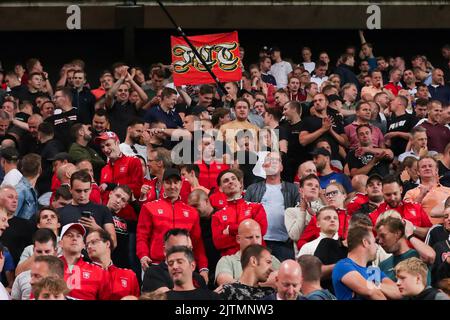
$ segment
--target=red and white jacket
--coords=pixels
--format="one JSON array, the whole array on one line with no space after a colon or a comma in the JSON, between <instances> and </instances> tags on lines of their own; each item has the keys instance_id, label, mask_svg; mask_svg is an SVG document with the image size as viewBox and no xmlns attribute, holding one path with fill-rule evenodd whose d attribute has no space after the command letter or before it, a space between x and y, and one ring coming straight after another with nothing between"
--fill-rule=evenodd
<instances>
[{"instance_id":1,"label":"red and white jacket","mask_svg":"<svg viewBox=\"0 0 450 320\"><path fill-rule=\"evenodd\" d=\"M143 172L140 160L136 157L126 156L122 154L114 163L109 162L101 169L100 185L106 183L109 187L101 193L103 205L106 205L109 198L109 193L113 190L116 185L128 185L131 189L135 197L138 199L140 195L141 188L143 181ZM124 209L120 211L120 217L127 220L136 221L137 219L136 214L129 204Z\"/></svg>"},{"instance_id":2,"label":"red and white jacket","mask_svg":"<svg viewBox=\"0 0 450 320\"><path fill-rule=\"evenodd\" d=\"M390 210L394 210L398 212L403 218L410 221L414 226L427 228L432 226L432 224L427 213L422 208L421 204L414 202L410 202L402 201L397 207L391 208L385 201L374 211L369 215L375 228L376 222L379 216L386 211Z\"/></svg>"},{"instance_id":3,"label":"red and white jacket","mask_svg":"<svg viewBox=\"0 0 450 320\"><path fill-rule=\"evenodd\" d=\"M151 257L153 263L159 264L165 260L164 249L164 234L169 230L175 228L183 228L189 231L193 245L193 251L199 269L208 268L208 261L206 255L201 233L200 220L197 210L178 199L173 204L170 199L162 197L158 200L145 204L142 208L139 217L136 234L136 252L139 259L145 256Z\"/></svg>"},{"instance_id":4,"label":"red and white jacket","mask_svg":"<svg viewBox=\"0 0 450 320\"><path fill-rule=\"evenodd\" d=\"M164 193L164 188L162 182L160 185L158 190L157 184L158 180L155 176L155 178L149 180L144 178L143 182L143 186L148 184L149 188L146 194L139 197L139 201L141 205L150 202L157 200L163 197ZM180 192L180 198L184 203L188 203L188 197L191 191L191 185L186 179L182 178L182 184Z\"/></svg>"},{"instance_id":5,"label":"red and white jacket","mask_svg":"<svg viewBox=\"0 0 450 320\"><path fill-rule=\"evenodd\" d=\"M226 207L214 213L212 217L211 225L214 245L220 252L222 256L234 254L240 249L239 245L236 241L236 237L239 225L244 219L253 219L260 224L262 238L265 234L268 226L266 213L264 207L259 203L248 202L241 198L236 200L228 201ZM229 225L229 234L227 235L223 234L223 232Z\"/></svg>"},{"instance_id":6,"label":"red and white jacket","mask_svg":"<svg viewBox=\"0 0 450 320\"><path fill-rule=\"evenodd\" d=\"M219 163L215 161L210 162L209 166L202 160L195 163L199 168L199 176L198 180L200 185L210 190L213 188L217 188L217 178L220 173L225 170L229 169L229 165L223 163Z\"/></svg>"},{"instance_id":7,"label":"red and white jacket","mask_svg":"<svg viewBox=\"0 0 450 320\"><path fill-rule=\"evenodd\" d=\"M132 270L124 268L120 268L111 263L108 268L104 269L109 275L109 292L110 290L109 300L119 300L125 296L132 295L138 297L140 296L140 289L138 281L136 275ZM94 264L102 268L102 266L94 262Z\"/></svg>"},{"instance_id":8,"label":"red and white jacket","mask_svg":"<svg viewBox=\"0 0 450 320\"><path fill-rule=\"evenodd\" d=\"M110 281L109 274L99 266L91 263L86 262L80 257L75 265L69 267L64 256L58 257L64 262L64 278L70 291L67 297L80 300L110 300Z\"/></svg>"}]
</instances>

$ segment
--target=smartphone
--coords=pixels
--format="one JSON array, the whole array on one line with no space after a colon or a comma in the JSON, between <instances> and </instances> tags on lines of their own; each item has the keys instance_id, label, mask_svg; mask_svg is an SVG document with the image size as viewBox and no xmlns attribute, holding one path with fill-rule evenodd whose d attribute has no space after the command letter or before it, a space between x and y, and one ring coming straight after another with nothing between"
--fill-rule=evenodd
<instances>
[{"instance_id":1,"label":"smartphone","mask_svg":"<svg viewBox=\"0 0 450 320\"><path fill-rule=\"evenodd\" d=\"M82 214L81 212L82 217L89 218L92 216L92 212L88 211L82 211Z\"/></svg>"}]
</instances>

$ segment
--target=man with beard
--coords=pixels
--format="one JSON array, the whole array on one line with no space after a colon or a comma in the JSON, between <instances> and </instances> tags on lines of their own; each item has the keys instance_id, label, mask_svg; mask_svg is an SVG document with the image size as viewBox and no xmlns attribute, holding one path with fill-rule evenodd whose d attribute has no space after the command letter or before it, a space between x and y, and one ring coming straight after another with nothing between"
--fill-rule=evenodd
<instances>
[{"instance_id":1,"label":"man with beard","mask_svg":"<svg viewBox=\"0 0 450 320\"><path fill-rule=\"evenodd\" d=\"M347 213L351 216L355 213L361 213L368 214L377 209L380 204L384 201L382 190L382 180L381 176L377 174L373 174L367 179L366 186L366 194L361 193L357 193L353 199L348 203L347 208Z\"/></svg>"},{"instance_id":2,"label":"man with beard","mask_svg":"<svg viewBox=\"0 0 450 320\"><path fill-rule=\"evenodd\" d=\"M400 213L401 217L406 220L409 220L414 225L413 230L414 235L424 240L428 231L432 224L427 214L422 207L420 203L412 202L405 202L401 200L402 188L400 183L396 177L391 175L383 178L382 185L382 189L384 201L378 208L369 215L374 225L376 225L377 218L385 211L392 209Z\"/></svg>"},{"instance_id":3,"label":"man with beard","mask_svg":"<svg viewBox=\"0 0 450 320\"><path fill-rule=\"evenodd\" d=\"M127 156L134 156L138 155L147 160L147 147L141 144L144 128L144 121L138 118L134 118L128 123L126 137L124 142L119 145L121 152Z\"/></svg>"},{"instance_id":4,"label":"man with beard","mask_svg":"<svg viewBox=\"0 0 450 320\"><path fill-rule=\"evenodd\" d=\"M88 144L92 138L92 134L88 125L77 123L72 126L71 130L71 134L75 141L70 147L69 154L73 161L76 163L82 160L89 160L92 164L94 168L94 172L98 173L105 164L103 160L96 151L89 147L88 148Z\"/></svg>"}]
</instances>

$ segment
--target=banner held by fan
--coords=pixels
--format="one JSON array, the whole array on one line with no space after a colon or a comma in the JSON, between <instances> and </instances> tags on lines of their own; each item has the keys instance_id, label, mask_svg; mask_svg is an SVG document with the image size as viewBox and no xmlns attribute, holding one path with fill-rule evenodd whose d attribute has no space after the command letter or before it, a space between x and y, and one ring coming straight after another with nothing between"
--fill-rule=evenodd
<instances>
[{"instance_id":1,"label":"banner held by fan","mask_svg":"<svg viewBox=\"0 0 450 320\"><path fill-rule=\"evenodd\" d=\"M239 52L238 32L234 31L229 33L213 34L188 37L199 53L217 77L220 82L241 81L242 75L241 62ZM186 85L210 84L215 82L205 67L197 57L182 37L177 37L171 36L171 46L172 62L174 69L173 74L173 78L175 86Z\"/></svg>"}]
</instances>

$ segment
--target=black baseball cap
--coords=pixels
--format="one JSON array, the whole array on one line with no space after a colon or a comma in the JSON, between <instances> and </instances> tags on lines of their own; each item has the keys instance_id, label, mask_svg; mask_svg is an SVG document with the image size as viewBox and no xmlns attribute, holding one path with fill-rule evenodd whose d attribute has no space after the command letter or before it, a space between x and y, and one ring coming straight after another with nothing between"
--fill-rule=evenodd
<instances>
[{"instance_id":1,"label":"black baseball cap","mask_svg":"<svg viewBox=\"0 0 450 320\"><path fill-rule=\"evenodd\" d=\"M163 177L163 181L164 181L173 177L177 177L180 181L181 179L181 175L179 170L178 169L170 168L164 171Z\"/></svg>"},{"instance_id":2,"label":"black baseball cap","mask_svg":"<svg viewBox=\"0 0 450 320\"><path fill-rule=\"evenodd\" d=\"M7 147L1 150L1 157L5 159L7 161L18 161L19 157L19 154L16 148L12 147Z\"/></svg>"},{"instance_id":3,"label":"black baseball cap","mask_svg":"<svg viewBox=\"0 0 450 320\"><path fill-rule=\"evenodd\" d=\"M53 157L48 159L48 160L52 161L61 160L59 161L67 160L68 162L72 162L72 157L68 154L70 153L65 152L62 152L58 153L54 156Z\"/></svg>"},{"instance_id":4,"label":"black baseball cap","mask_svg":"<svg viewBox=\"0 0 450 320\"><path fill-rule=\"evenodd\" d=\"M315 148L310 154L314 156L321 155L322 155L326 156L331 157L331 154L327 149L323 148Z\"/></svg>"},{"instance_id":5,"label":"black baseball cap","mask_svg":"<svg viewBox=\"0 0 450 320\"><path fill-rule=\"evenodd\" d=\"M375 174L370 175L367 180L366 185L370 183L373 180L379 180L381 183L383 179L382 178L380 175L375 173Z\"/></svg>"}]
</instances>

